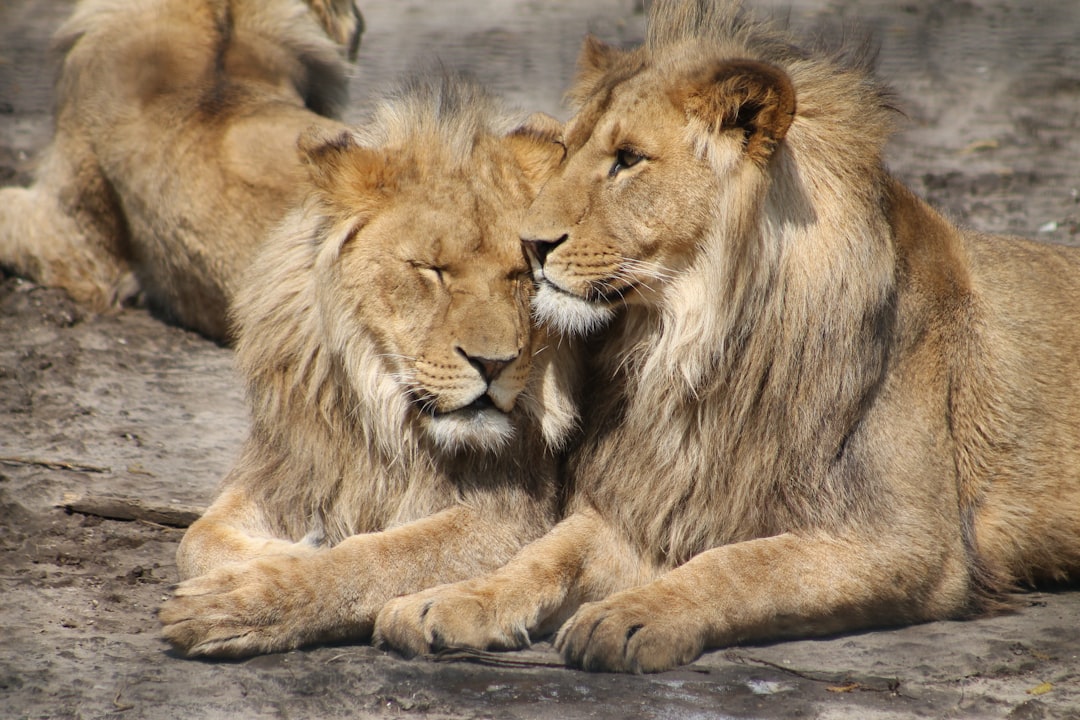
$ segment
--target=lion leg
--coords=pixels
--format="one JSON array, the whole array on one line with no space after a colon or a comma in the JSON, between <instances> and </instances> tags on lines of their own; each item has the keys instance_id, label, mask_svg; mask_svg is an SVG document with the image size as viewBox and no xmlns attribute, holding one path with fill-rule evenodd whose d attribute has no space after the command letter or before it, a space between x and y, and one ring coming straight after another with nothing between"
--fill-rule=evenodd
<instances>
[{"instance_id":1,"label":"lion leg","mask_svg":"<svg viewBox=\"0 0 1080 720\"><path fill-rule=\"evenodd\" d=\"M181 581L205 574L225 565L244 562L271 555L305 556L317 551L319 537L306 537L297 543L275 535L259 504L241 489L234 487L225 490L199 519L188 528L177 549L176 560Z\"/></svg>"},{"instance_id":2,"label":"lion leg","mask_svg":"<svg viewBox=\"0 0 1080 720\"><path fill-rule=\"evenodd\" d=\"M488 571L509 559L530 531L512 524L490 520L492 514L459 506L387 531L351 536L336 546L301 555L290 553L255 557L247 561L229 563L181 583L159 612L165 639L188 655L235 657L292 649L309 643L345 640L363 640L370 637L378 611L390 598Z\"/></svg>"},{"instance_id":3,"label":"lion leg","mask_svg":"<svg viewBox=\"0 0 1080 720\"><path fill-rule=\"evenodd\" d=\"M77 301L100 313L117 307L138 293L137 283L121 251L126 231L111 189L86 151L80 151L78 144L60 142L49 148L38 171L35 183L29 188L11 187L0 189L0 265L44 285L63 288Z\"/></svg>"},{"instance_id":4,"label":"lion leg","mask_svg":"<svg viewBox=\"0 0 1080 720\"><path fill-rule=\"evenodd\" d=\"M391 600L377 616L373 641L409 656L447 647L508 650L529 646L530 638L552 631L585 600L603 597L617 590L653 579L659 573L612 527L591 510L572 513L546 535L522 549L511 561L494 573Z\"/></svg>"},{"instance_id":5,"label":"lion leg","mask_svg":"<svg viewBox=\"0 0 1080 720\"><path fill-rule=\"evenodd\" d=\"M826 634L884 624L899 624L957 615L968 598L968 578L964 561L947 552L931 561L928 548L921 558L912 548L885 544L866 538L805 537L788 534L719 547L705 552L650 583L583 606L561 629L555 642L568 664L591 671L658 672L693 661L706 649L751 640Z\"/></svg>"}]
</instances>

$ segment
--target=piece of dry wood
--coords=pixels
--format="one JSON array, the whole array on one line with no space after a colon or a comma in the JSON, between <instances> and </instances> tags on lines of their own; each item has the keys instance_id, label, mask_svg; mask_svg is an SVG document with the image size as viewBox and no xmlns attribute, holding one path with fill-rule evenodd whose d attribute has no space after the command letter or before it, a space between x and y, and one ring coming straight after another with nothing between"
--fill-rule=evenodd
<instances>
[{"instance_id":1,"label":"piece of dry wood","mask_svg":"<svg viewBox=\"0 0 1080 720\"><path fill-rule=\"evenodd\" d=\"M48 469L80 472L101 473L106 473L111 472L111 468L71 462L58 461L24 457L5 456L0 458L0 464L43 467Z\"/></svg>"},{"instance_id":2,"label":"piece of dry wood","mask_svg":"<svg viewBox=\"0 0 1080 720\"><path fill-rule=\"evenodd\" d=\"M138 498L116 495L101 495L70 493L65 493L59 506L71 512L101 517L109 519L143 521L172 527L185 528L189 526L203 514L204 508L175 504L164 504L150 503Z\"/></svg>"}]
</instances>

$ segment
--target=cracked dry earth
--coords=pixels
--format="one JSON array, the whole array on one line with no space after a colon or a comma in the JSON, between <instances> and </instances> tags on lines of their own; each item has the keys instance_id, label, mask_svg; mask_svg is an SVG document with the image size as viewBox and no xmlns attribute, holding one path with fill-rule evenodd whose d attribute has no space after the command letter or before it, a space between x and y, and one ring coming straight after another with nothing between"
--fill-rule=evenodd
<instances>
[{"instance_id":1,"label":"cracked dry earth","mask_svg":"<svg viewBox=\"0 0 1080 720\"><path fill-rule=\"evenodd\" d=\"M0 276L0 716L13 718L337 717L530 718L1080 718L1080 590L1061 588L1020 595L1016 612L968 622L945 622L831 638L729 649L707 654L691 667L648 677L590 675L563 669L548 645L500 656L456 655L406 662L366 646L323 647L229 663L191 662L175 657L158 637L155 609L176 577L173 556L186 518L208 503L246 429L245 411L229 351L132 309L110 318L87 315L60 292ZM890 165L913 188L962 224L1077 245L1080 226L1080 6L1072 0L1019 3L1002 0L794 0L772 8L798 28L834 28L856 20L882 44L880 72L897 90L904 128L889 150ZM465 67L522 106L567 116L559 101L585 30L619 43L640 37L642 16L633 0L540 3L528 0L370 0L362 5L369 24L352 90L357 118L374 90L417 61L437 54L447 65ZM0 183L24 183L49 131L52 65L46 51L50 33L72 8L69 0L4 0L0 5ZM167 512L122 521L115 504L79 505L72 498L118 498Z\"/></svg>"}]
</instances>

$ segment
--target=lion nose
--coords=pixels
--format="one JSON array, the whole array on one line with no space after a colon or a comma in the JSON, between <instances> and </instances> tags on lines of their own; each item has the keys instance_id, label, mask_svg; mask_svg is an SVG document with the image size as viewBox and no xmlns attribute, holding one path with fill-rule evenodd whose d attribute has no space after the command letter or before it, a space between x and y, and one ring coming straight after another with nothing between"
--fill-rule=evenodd
<instances>
[{"instance_id":1,"label":"lion nose","mask_svg":"<svg viewBox=\"0 0 1080 720\"><path fill-rule=\"evenodd\" d=\"M531 254L537 261L540 266L544 265L548 256L554 249L567 240L568 236L566 233L555 239L544 239L522 238L522 241L527 252Z\"/></svg>"},{"instance_id":2,"label":"lion nose","mask_svg":"<svg viewBox=\"0 0 1080 720\"><path fill-rule=\"evenodd\" d=\"M477 370L486 383L490 384L508 365L516 359L516 355L512 357L500 358L490 358L470 355L462 349L458 347L458 352L465 357L470 364Z\"/></svg>"}]
</instances>

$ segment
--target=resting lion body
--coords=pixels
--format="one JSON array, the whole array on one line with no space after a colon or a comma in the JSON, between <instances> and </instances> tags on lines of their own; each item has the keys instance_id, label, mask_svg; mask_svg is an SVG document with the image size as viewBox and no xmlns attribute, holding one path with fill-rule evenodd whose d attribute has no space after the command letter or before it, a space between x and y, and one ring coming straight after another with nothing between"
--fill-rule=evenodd
<instances>
[{"instance_id":1,"label":"resting lion body","mask_svg":"<svg viewBox=\"0 0 1080 720\"><path fill-rule=\"evenodd\" d=\"M185 535L176 557L184 581L160 611L165 637L188 655L240 656L332 640L368 638L378 609L393 596L493 570L554 523L557 478L555 449L577 421L572 396L576 367L549 351L547 333L533 329L529 318L532 283L514 225L561 152L555 121L520 120L470 83L448 78L414 81L379 106L369 123L348 133L301 141L310 175L310 196L260 248L235 303L237 364L247 381L252 424L248 438L216 501Z\"/></svg>"},{"instance_id":2,"label":"resting lion body","mask_svg":"<svg viewBox=\"0 0 1080 720\"><path fill-rule=\"evenodd\" d=\"M584 437L568 461L573 498L570 515L495 574L392 601L379 616L376 631L381 641L413 652L439 646L516 646L514 640L560 626L555 642L569 664L592 670L657 671L691 661L707 647L965 616L997 605L1016 586L1043 580L1075 580L1080 561L1080 250L957 229L892 178L881 159L892 116L885 92L859 64L797 48L791 39L710 0L656 0L644 46L624 52L587 39L571 96L579 107L565 129L566 159L533 204L521 227L539 284L534 313L552 327L592 334L589 390L582 400Z\"/></svg>"},{"instance_id":3,"label":"resting lion body","mask_svg":"<svg viewBox=\"0 0 1080 720\"><path fill-rule=\"evenodd\" d=\"M348 49L354 51L363 23L351 0L83 0L57 34L54 43L64 55L57 87L54 139L41 158L32 187L0 189L0 264L44 284L58 286L96 311L105 311L137 296L174 321L220 341L228 338L227 307L254 249L269 230L299 198L296 189L304 175L295 147L299 134L311 125L341 129L331 117L345 98Z\"/></svg>"}]
</instances>

